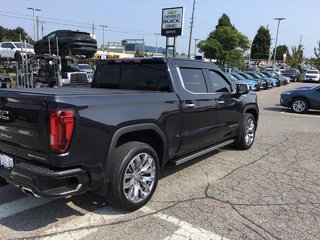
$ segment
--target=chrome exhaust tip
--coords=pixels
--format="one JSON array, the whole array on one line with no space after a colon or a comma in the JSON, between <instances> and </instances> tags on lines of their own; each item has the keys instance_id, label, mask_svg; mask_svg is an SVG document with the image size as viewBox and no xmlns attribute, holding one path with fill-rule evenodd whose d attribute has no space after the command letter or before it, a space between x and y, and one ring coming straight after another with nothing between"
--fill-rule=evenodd
<instances>
[{"instance_id":1,"label":"chrome exhaust tip","mask_svg":"<svg viewBox=\"0 0 320 240\"><path fill-rule=\"evenodd\" d=\"M21 191L26 194L29 195L33 196L34 197L40 197L40 196L34 193L31 189L24 187L20 187Z\"/></svg>"}]
</instances>

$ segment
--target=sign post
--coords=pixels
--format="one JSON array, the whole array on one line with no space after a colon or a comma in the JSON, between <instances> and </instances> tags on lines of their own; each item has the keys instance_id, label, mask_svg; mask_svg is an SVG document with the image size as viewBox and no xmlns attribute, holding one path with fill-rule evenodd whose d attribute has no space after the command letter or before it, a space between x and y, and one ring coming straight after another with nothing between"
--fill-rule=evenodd
<instances>
[{"instance_id":1,"label":"sign post","mask_svg":"<svg viewBox=\"0 0 320 240\"><path fill-rule=\"evenodd\" d=\"M173 57L175 57L176 51L176 38L177 36L181 36L183 32L184 16L184 8L182 7L177 7L173 8L168 8L162 9L162 15L161 34L162 36L166 36L166 58L168 55L168 50L171 46L173 48ZM173 36L173 44L171 45L169 43L169 38Z\"/></svg>"}]
</instances>

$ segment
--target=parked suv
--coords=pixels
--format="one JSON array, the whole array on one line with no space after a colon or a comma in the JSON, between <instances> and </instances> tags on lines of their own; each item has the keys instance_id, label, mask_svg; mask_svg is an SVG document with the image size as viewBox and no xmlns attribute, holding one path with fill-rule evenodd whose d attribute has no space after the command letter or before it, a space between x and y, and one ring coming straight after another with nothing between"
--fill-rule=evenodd
<instances>
[{"instance_id":1,"label":"parked suv","mask_svg":"<svg viewBox=\"0 0 320 240\"><path fill-rule=\"evenodd\" d=\"M28 57L34 54L34 52L33 45L32 45L28 43L25 44L20 42L1 42L0 45L0 58L7 59L7 58L12 60L13 59L20 62L22 56L27 55L27 57Z\"/></svg>"},{"instance_id":2,"label":"parked suv","mask_svg":"<svg viewBox=\"0 0 320 240\"><path fill-rule=\"evenodd\" d=\"M288 68L290 69L286 69L283 73L283 75L291 78L291 80L295 81L299 79L300 73L300 71L298 69L294 68Z\"/></svg>"},{"instance_id":3,"label":"parked suv","mask_svg":"<svg viewBox=\"0 0 320 240\"><path fill-rule=\"evenodd\" d=\"M84 55L89 58L93 57L97 50L97 44L96 40L91 37L89 33L85 32L76 31L68 30L58 30L49 34L42 39L36 42L34 48L36 54L42 54L50 52L54 54L58 53L62 56L80 55ZM58 50L57 47L57 41L58 43ZM50 49L48 48L50 44Z\"/></svg>"}]
</instances>

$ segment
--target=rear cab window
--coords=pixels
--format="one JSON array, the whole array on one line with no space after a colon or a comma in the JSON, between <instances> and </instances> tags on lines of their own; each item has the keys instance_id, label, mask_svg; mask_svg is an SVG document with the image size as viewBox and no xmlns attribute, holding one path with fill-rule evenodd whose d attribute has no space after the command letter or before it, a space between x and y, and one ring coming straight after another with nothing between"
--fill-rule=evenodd
<instances>
[{"instance_id":1,"label":"rear cab window","mask_svg":"<svg viewBox=\"0 0 320 240\"><path fill-rule=\"evenodd\" d=\"M172 92L172 89L166 63L159 61L138 61L118 62L114 61L99 65L96 72L92 87L100 88L117 89L134 90L157 91Z\"/></svg>"}]
</instances>

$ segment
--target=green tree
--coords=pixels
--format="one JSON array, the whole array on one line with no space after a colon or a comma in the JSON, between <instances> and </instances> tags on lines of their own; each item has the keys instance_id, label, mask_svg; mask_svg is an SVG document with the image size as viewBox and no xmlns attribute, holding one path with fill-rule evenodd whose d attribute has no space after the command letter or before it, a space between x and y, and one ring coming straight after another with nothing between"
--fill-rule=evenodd
<instances>
[{"instance_id":1,"label":"green tree","mask_svg":"<svg viewBox=\"0 0 320 240\"><path fill-rule=\"evenodd\" d=\"M303 60L303 49L304 49L302 45L297 46L299 47L294 46L291 48L291 52L288 52L287 55L287 61L286 61L288 65L294 68L300 68L302 60Z\"/></svg>"},{"instance_id":2,"label":"green tree","mask_svg":"<svg viewBox=\"0 0 320 240\"><path fill-rule=\"evenodd\" d=\"M314 64L317 69L320 69L320 41L318 41L318 47L314 47L314 50L315 58L312 59L312 63Z\"/></svg>"},{"instance_id":3,"label":"green tree","mask_svg":"<svg viewBox=\"0 0 320 240\"><path fill-rule=\"evenodd\" d=\"M233 27L231 23L231 21L229 17L224 13L223 14L218 21L218 25L217 23L216 28L217 30L220 27L227 27L225 26Z\"/></svg>"},{"instance_id":4,"label":"green tree","mask_svg":"<svg viewBox=\"0 0 320 240\"><path fill-rule=\"evenodd\" d=\"M276 60L278 60L283 61L284 59L283 60L283 55L288 53L288 47L285 45L279 45L278 47L277 45ZM272 60L274 56L274 51L273 49Z\"/></svg>"},{"instance_id":5,"label":"green tree","mask_svg":"<svg viewBox=\"0 0 320 240\"><path fill-rule=\"evenodd\" d=\"M1 25L0 27L0 41L20 41L20 35L22 40L27 40L31 39L29 35L27 34L23 28L19 27L18 27L15 29L11 29L3 28Z\"/></svg>"},{"instance_id":6,"label":"green tree","mask_svg":"<svg viewBox=\"0 0 320 240\"><path fill-rule=\"evenodd\" d=\"M200 41L197 46L200 52L203 52L205 57L212 60L212 59L216 60L218 65L223 66L227 64L230 66L239 67L243 67L243 59L244 51L249 48L249 41L247 37L241 33L232 25L228 16L224 14L219 20L219 22L215 30L210 33L206 40Z\"/></svg>"},{"instance_id":7,"label":"green tree","mask_svg":"<svg viewBox=\"0 0 320 240\"><path fill-rule=\"evenodd\" d=\"M269 51L271 42L271 38L269 30L263 26L260 26L255 37L254 38L252 43L251 54L251 58L254 59L263 59L267 60L269 56Z\"/></svg>"}]
</instances>

